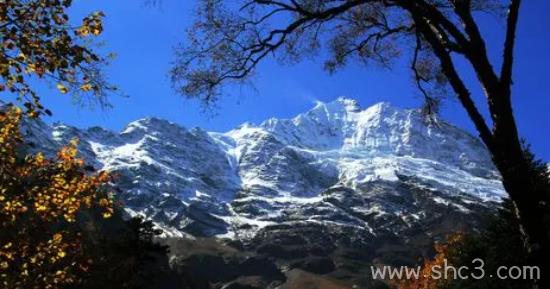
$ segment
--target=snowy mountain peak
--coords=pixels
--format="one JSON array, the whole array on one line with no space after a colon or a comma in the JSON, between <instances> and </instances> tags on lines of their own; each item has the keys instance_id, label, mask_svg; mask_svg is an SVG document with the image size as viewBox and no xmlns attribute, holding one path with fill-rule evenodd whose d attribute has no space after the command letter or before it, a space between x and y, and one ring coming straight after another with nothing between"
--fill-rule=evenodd
<instances>
[{"instance_id":1,"label":"snowy mountain peak","mask_svg":"<svg viewBox=\"0 0 550 289\"><path fill-rule=\"evenodd\" d=\"M356 101L345 98L340 98L335 101L327 103L319 103L312 109L291 119L270 119L257 127L249 126L242 129L249 132L253 130L261 130L267 132L284 144L312 150L360 150L386 154L405 155L433 159L455 165L472 162L485 164L486 168L492 170L490 161L483 145L476 138L461 130L442 121L437 123L428 123L418 110L397 108L386 102L381 102L362 110ZM465 154L461 155L456 154L457 147Z\"/></svg>"},{"instance_id":2,"label":"snowy mountain peak","mask_svg":"<svg viewBox=\"0 0 550 289\"><path fill-rule=\"evenodd\" d=\"M248 123L226 133L206 132L198 128L188 130L176 124L157 118L145 118L130 123L120 133L97 128L82 130L64 125L47 128L39 126L43 135L51 134L51 141L39 140L51 148L54 143L62 145L75 136L81 140L81 153L94 167L112 170L121 176L119 184L129 213L149 216L169 232L247 238L272 225L309 222L362 229L374 235L379 234L390 221L378 221L390 216L397 218L410 214L416 222L422 222L421 216L434 202L465 214L479 207L499 202L504 192L498 174L492 165L486 149L477 138L443 121L428 124L417 110L396 108L388 103L379 103L364 109L353 99L339 98L332 102L318 103L310 110L290 119L269 119L259 125ZM420 192L424 204L410 198Z\"/></svg>"},{"instance_id":3,"label":"snowy mountain peak","mask_svg":"<svg viewBox=\"0 0 550 289\"><path fill-rule=\"evenodd\" d=\"M315 107L311 110L324 110L328 112L335 113L356 112L360 110L361 108L359 104L356 100L349 98L344 97L340 97L335 100L327 103L321 101L317 101Z\"/></svg>"},{"instance_id":4,"label":"snowy mountain peak","mask_svg":"<svg viewBox=\"0 0 550 289\"><path fill-rule=\"evenodd\" d=\"M363 108L353 99L339 98L332 102L318 103L310 110L289 119L272 118L260 124L246 123L228 132L206 132L199 128L188 129L158 118L146 118L129 123L120 133L97 127L84 130L60 124L51 127L39 121L29 122L24 132L33 131L33 135L24 138L39 146L32 146L39 151L50 151L50 155L75 136L80 139L80 155L94 168L112 171L116 176L116 196L123 204L128 216L140 215L153 220L176 245L180 237L208 241L199 251L210 248L209 237L231 239L227 244L232 244L246 260L238 262L249 269L257 257L275 261L286 269L301 264L309 268L328 267L333 264L340 277L345 267L364 278L368 264L403 264L403 255L413 261L428 250L433 242L456 230L469 230L483 227L483 216L496 209L505 193L499 176L492 164L486 149L480 141L466 132L443 121L427 122L418 110L398 108L384 102ZM195 268L197 259L190 256L190 267ZM205 266L211 270L212 259L206 259Z\"/></svg>"},{"instance_id":5,"label":"snowy mountain peak","mask_svg":"<svg viewBox=\"0 0 550 289\"><path fill-rule=\"evenodd\" d=\"M129 123L121 132L123 134L132 132L136 130L145 132L150 131L159 131L177 129L184 129L184 128L172 122L162 119L155 117L147 117Z\"/></svg>"},{"instance_id":6,"label":"snowy mountain peak","mask_svg":"<svg viewBox=\"0 0 550 289\"><path fill-rule=\"evenodd\" d=\"M386 102L379 102L377 103L372 105L363 111L363 115L368 116L379 115L377 116L383 117L386 115L397 113L404 113L409 110L405 109L396 107L391 104L392 103Z\"/></svg>"}]
</instances>

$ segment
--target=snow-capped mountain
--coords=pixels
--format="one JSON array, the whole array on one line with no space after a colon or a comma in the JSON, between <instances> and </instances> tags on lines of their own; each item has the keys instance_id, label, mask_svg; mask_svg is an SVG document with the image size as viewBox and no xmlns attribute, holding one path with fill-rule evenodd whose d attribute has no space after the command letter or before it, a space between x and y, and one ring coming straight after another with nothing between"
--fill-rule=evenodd
<instances>
[{"instance_id":1,"label":"snow-capped mountain","mask_svg":"<svg viewBox=\"0 0 550 289\"><path fill-rule=\"evenodd\" d=\"M441 120L427 121L417 110L396 108L387 103L379 103L363 110L355 100L341 98L329 103L319 103L312 109L291 119L270 119L258 125L246 124L225 133L207 132L199 128L189 129L161 119L147 118L130 123L119 133L96 127L83 130L60 124L50 127L34 123L32 131L39 131L36 142L50 149L75 137L80 138L82 155L98 169L114 171L119 175L120 198L125 202L129 214L140 214L150 217L170 235L216 236L239 240L246 244L255 244L259 250L272 250L275 245L263 243L281 236L294 236L302 239L317 238L321 233L327 244L324 249L345 244L371 247L381 243L408 244L434 238L453 229L475 227L482 214L496 205L504 194L504 190L486 149L480 141L466 132Z\"/></svg>"}]
</instances>

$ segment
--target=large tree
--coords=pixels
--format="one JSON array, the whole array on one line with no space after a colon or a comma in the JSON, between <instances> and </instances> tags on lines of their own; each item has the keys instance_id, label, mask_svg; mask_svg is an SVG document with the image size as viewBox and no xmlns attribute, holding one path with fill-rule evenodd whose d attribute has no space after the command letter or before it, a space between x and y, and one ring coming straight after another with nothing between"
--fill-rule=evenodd
<instances>
[{"instance_id":1,"label":"large tree","mask_svg":"<svg viewBox=\"0 0 550 289\"><path fill-rule=\"evenodd\" d=\"M93 209L102 213L104 218L110 218L113 212L113 200L109 195L107 185L111 178L105 171L90 175L83 161L77 157L76 141L59 151L56 159L48 159L40 153L22 158L21 153L23 140L20 131L22 112L18 107L0 111L0 288L27 289L45 288L50 289L60 288L79 283L81 278L92 264L88 261L94 255L84 249L82 241L83 236L77 221L82 214Z\"/></svg>"},{"instance_id":2,"label":"large tree","mask_svg":"<svg viewBox=\"0 0 550 289\"><path fill-rule=\"evenodd\" d=\"M399 55L409 55L412 74L418 87L426 98L429 108L438 101L436 96L450 87L473 122L501 174L504 186L514 204L531 262L543 267L543 278L548 276L549 239L548 232L548 196L534 184L540 176L530 173L522 146L513 112L512 97L514 46L521 0L305 0L243 0L237 1L199 0L196 23L189 29L188 42L177 50L177 60L171 74L175 88L186 96L199 98L208 103L216 101L221 92L221 85L227 82L244 82L249 81L259 63L271 56L288 61L299 61L302 57L316 53L324 43L329 55L324 67L331 72L351 61L389 66ZM499 70L491 62L484 37L480 31L477 16L479 12L493 12L503 17L506 22ZM457 61L464 61L473 69L484 92L490 119L485 119L481 112L483 104L474 102L470 88L457 68Z\"/></svg>"}]
</instances>

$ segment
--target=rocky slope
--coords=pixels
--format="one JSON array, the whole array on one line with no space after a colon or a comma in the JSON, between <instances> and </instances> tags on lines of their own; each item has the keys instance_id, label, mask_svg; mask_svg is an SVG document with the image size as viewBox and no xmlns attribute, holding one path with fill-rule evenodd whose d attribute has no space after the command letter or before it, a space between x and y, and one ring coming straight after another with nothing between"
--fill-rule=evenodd
<instances>
[{"instance_id":1,"label":"rocky slope","mask_svg":"<svg viewBox=\"0 0 550 289\"><path fill-rule=\"evenodd\" d=\"M50 127L40 123L30 124L29 132L40 149L52 149L75 137L81 139L81 153L95 168L116 171L119 175L120 198L125 202L129 215L141 214L151 218L165 230L167 237L189 236L227 239L241 250L275 258L279 267L307 269L311 272L342 277L358 266L358 262L407 263L430 248L432 241L453 230L478 228L484 214L493 210L505 193L485 148L477 138L441 120L428 122L415 110L400 109L383 102L364 109L351 99L340 98L332 103L319 103L312 109L291 119L270 119L258 125L246 124L225 133L207 132L198 128L188 129L161 119L149 118L130 123L119 133L96 127L83 130L60 124Z\"/></svg>"}]
</instances>

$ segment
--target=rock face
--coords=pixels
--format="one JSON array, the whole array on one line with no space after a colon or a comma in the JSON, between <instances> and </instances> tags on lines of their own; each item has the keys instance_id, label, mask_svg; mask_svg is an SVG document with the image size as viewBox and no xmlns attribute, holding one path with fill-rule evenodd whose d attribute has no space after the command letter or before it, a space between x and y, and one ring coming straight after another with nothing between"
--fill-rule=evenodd
<instances>
[{"instance_id":1,"label":"rock face","mask_svg":"<svg viewBox=\"0 0 550 289\"><path fill-rule=\"evenodd\" d=\"M433 240L452 230L477 227L484 213L496 207L504 193L499 176L492 164L486 149L477 138L441 120L427 122L418 111L401 109L382 102L363 110L353 99L340 98L332 103L319 103L312 109L291 119L270 119L258 125L246 124L225 133L206 132L198 128L188 129L158 118L147 118L130 123L122 132L117 133L96 127L84 130L62 125L47 127L42 124L32 124L31 135L38 136L35 142L49 148L66 143L70 138L79 137L83 156L98 169L107 169L119 173L120 198L125 202L129 215L142 214L151 218L165 230L167 236L192 236L227 238L247 249L285 261L289 267L310 268L317 272L336 271L344 265L338 263L339 258L357 258L393 263L405 263L430 246Z\"/></svg>"}]
</instances>

